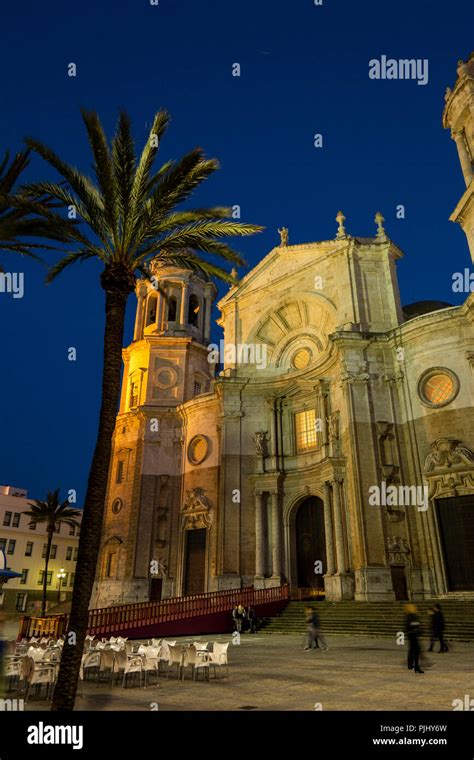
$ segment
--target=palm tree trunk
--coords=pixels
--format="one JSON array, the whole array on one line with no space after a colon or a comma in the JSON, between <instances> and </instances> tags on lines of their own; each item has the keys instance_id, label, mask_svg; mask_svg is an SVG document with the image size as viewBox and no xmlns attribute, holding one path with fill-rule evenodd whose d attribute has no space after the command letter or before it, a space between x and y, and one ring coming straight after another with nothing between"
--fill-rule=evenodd
<instances>
[{"instance_id":1,"label":"palm tree trunk","mask_svg":"<svg viewBox=\"0 0 474 760\"><path fill-rule=\"evenodd\" d=\"M43 583L42 604L42 617L45 617L46 613L47 589L47 577L53 534L54 529L54 525L50 528L48 525L48 536L46 553L45 562Z\"/></svg>"},{"instance_id":2,"label":"palm tree trunk","mask_svg":"<svg viewBox=\"0 0 474 760\"><path fill-rule=\"evenodd\" d=\"M112 440L120 394L120 388L125 310L130 287L125 288L111 277L107 278L107 287L103 272L102 284L106 292L105 309L106 314L105 325L102 394L97 441L90 469L82 519L75 579L69 624L51 709L57 711L72 711L74 705L85 638L87 632L90 602L99 554L103 516L105 504L109 465L111 456Z\"/></svg>"}]
</instances>

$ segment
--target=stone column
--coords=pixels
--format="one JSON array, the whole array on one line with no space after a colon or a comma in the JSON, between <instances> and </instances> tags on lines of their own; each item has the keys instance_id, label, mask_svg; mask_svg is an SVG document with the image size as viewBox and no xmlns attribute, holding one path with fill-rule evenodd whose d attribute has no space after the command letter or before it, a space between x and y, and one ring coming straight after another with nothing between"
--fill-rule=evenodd
<instances>
[{"instance_id":1,"label":"stone column","mask_svg":"<svg viewBox=\"0 0 474 760\"><path fill-rule=\"evenodd\" d=\"M143 309L146 297L146 289L144 294L142 290L138 294L138 301L136 317L134 331L134 340L140 340L142 336Z\"/></svg>"},{"instance_id":2,"label":"stone column","mask_svg":"<svg viewBox=\"0 0 474 760\"><path fill-rule=\"evenodd\" d=\"M328 412L328 402L327 404L328 390L321 383L319 392L320 398L319 410L321 415L322 427L322 446L323 456L327 457L329 453L328 420L327 422Z\"/></svg>"},{"instance_id":3,"label":"stone column","mask_svg":"<svg viewBox=\"0 0 474 760\"><path fill-rule=\"evenodd\" d=\"M263 506L263 492L255 492L255 524L256 546L255 572L257 578L263 578L264 574L265 555L264 546Z\"/></svg>"},{"instance_id":4,"label":"stone column","mask_svg":"<svg viewBox=\"0 0 474 760\"><path fill-rule=\"evenodd\" d=\"M332 524L331 499L330 482L324 482L324 519L325 529L326 551L326 561L327 565L326 574L331 575L335 572L334 553L333 527Z\"/></svg>"},{"instance_id":5,"label":"stone column","mask_svg":"<svg viewBox=\"0 0 474 760\"><path fill-rule=\"evenodd\" d=\"M210 338L211 315L212 311L212 299L210 293L206 293L205 298L205 313L204 336L204 341L208 342Z\"/></svg>"},{"instance_id":6,"label":"stone column","mask_svg":"<svg viewBox=\"0 0 474 760\"><path fill-rule=\"evenodd\" d=\"M278 496L278 491L272 491L271 494L272 518L272 577L281 577L281 533L279 509Z\"/></svg>"},{"instance_id":7,"label":"stone column","mask_svg":"<svg viewBox=\"0 0 474 760\"><path fill-rule=\"evenodd\" d=\"M343 532L342 517L340 499L340 483L337 479L332 482L333 492L334 522L336 544L337 574L343 574L346 572L345 559Z\"/></svg>"},{"instance_id":8,"label":"stone column","mask_svg":"<svg viewBox=\"0 0 474 760\"><path fill-rule=\"evenodd\" d=\"M188 292L189 286L187 282L183 282L182 287L181 297L180 312L180 325L182 329L186 329L187 319Z\"/></svg>"},{"instance_id":9,"label":"stone column","mask_svg":"<svg viewBox=\"0 0 474 760\"><path fill-rule=\"evenodd\" d=\"M461 165L462 170L466 185L466 187L469 186L473 176L473 171L472 164L466 144L464 135L462 131L457 132L453 132L453 139L455 140Z\"/></svg>"},{"instance_id":10,"label":"stone column","mask_svg":"<svg viewBox=\"0 0 474 760\"><path fill-rule=\"evenodd\" d=\"M157 300L156 315L155 326L156 332L164 328L164 316L165 300L162 293L159 291L157 291Z\"/></svg>"}]
</instances>

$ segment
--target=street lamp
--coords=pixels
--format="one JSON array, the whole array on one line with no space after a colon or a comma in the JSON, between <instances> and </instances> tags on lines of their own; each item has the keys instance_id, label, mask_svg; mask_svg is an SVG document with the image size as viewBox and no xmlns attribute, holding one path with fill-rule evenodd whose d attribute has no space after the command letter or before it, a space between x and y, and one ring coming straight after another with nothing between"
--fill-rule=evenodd
<instances>
[{"instance_id":1,"label":"street lamp","mask_svg":"<svg viewBox=\"0 0 474 760\"><path fill-rule=\"evenodd\" d=\"M64 568L60 568L59 572L57 573L58 583L58 604L61 600L60 596L61 590L61 585L62 581L66 576L66 574Z\"/></svg>"}]
</instances>

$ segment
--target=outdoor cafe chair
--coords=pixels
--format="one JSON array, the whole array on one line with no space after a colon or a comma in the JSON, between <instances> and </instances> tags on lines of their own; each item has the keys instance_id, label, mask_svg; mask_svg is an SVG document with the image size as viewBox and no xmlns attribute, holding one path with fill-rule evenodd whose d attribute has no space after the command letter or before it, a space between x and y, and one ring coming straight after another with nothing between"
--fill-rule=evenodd
<instances>
[{"instance_id":1,"label":"outdoor cafe chair","mask_svg":"<svg viewBox=\"0 0 474 760\"><path fill-rule=\"evenodd\" d=\"M194 645L184 648L183 671L183 681L184 679L185 671L187 667L191 668L192 679L197 681L199 670L201 670L204 675L207 671L207 678L209 681L209 660L208 656L204 657L202 655L204 650L198 650Z\"/></svg>"},{"instance_id":2,"label":"outdoor cafe chair","mask_svg":"<svg viewBox=\"0 0 474 760\"><path fill-rule=\"evenodd\" d=\"M227 652L229 645L229 643L222 644L218 642L214 642L213 646L213 650L210 654L209 665L214 668L214 677L216 677L216 668L219 668L219 677L221 677L221 670L224 666L226 669L226 677L228 674L228 656Z\"/></svg>"},{"instance_id":3,"label":"outdoor cafe chair","mask_svg":"<svg viewBox=\"0 0 474 760\"><path fill-rule=\"evenodd\" d=\"M25 702L27 702L31 686L35 686L37 691L40 691L43 684L46 686L46 698L52 694L52 688L56 679L56 668L50 663L37 662L32 658L27 656L23 658L22 667L22 680L26 683Z\"/></svg>"},{"instance_id":4,"label":"outdoor cafe chair","mask_svg":"<svg viewBox=\"0 0 474 760\"><path fill-rule=\"evenodd\" d=\"M181 669L183 662L183 651L181 646L168 646L169 655L167 676L169 679L169 674L172 669L176 664L177 674L177 678L179 679L181 673Z\"/></svg>"}]
</instances>

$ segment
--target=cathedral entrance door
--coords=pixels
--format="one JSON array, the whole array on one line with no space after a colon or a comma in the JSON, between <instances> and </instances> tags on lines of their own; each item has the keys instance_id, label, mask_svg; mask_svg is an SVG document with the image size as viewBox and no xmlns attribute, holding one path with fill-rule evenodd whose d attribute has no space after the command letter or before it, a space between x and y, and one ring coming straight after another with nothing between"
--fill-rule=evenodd
<instances>
[{"instance_id":1,"label":"cathedral entrance door","mask_svg":"<svg viewBox=\"0 0 474 760\"><path fill-rule=\"evenodd\" d=\"M324 521L324 509L322 500L313 496L304 500L298 508L295 524L296 536L297 568L297 580L299 588L317 588L324 592L324 581L323 576L326 571L326 551ZM316 573L315 569L318 561L322 562L322 573Z\"/></svg>"},{"instance_id":2,"label":"cathedral entrance door","mask_svg":"<svg viewBox=\"0 0 474 760\"><path fill-rule=\"evenodd\" d=\"M205 565L206 543L206 528L190 530L185 531L186 538L185 561L184 584L184 595L191 595L204 593L205 589Z\"/></svg>"},{"instance_id":3,"label":"cathedral entrance door","mask_svg":"<svg viewBox=\"0 0 474 760\"><path fill-rule=\"evenodd\" d=\"M150 586L150 601L160 601L162 597L162 582L163 584L162 578L152 578Z\"/></svg>"},{"instance_id":4,"label":"cathedral entrance door","mask_svg":"<svg viewBox=\"0 0 474 760\"><path fill-rule=\"evenodd\" d=\"M391 566L392 585L395 595L395 600L403 601L408 599L408 591L406 578L405 574L405 570L404 566Z\"/></svg>"},{"instance_id":5,"label":"cathedral entrance door","mask_svg":"<svg viewBox=\"0 0 474 760\"><path fill-rule=\"evenodd\" d=\"M437 499L437 505L438 517L442 542L449 591L474 590L474 495Z\"/></svg>"}]
</instances>

